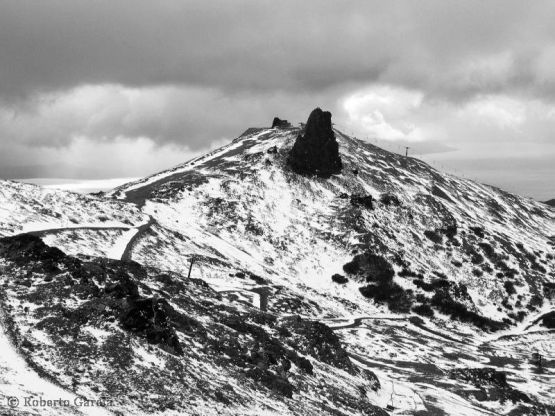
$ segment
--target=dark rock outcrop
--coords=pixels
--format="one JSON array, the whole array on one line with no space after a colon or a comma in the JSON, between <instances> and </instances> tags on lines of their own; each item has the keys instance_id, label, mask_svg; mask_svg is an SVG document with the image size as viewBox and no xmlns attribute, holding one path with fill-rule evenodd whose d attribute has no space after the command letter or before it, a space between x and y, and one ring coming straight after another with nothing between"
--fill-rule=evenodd
<instances>
[{"instance_id":1,"label":"dark rock outcrop","mask_svg":"<svg viewBox=\"0 0 555 416\"><path fill-rule=\"evenodd\" d=\"M34 272L54 272L59 271L59 263L65 258L65 254L57 248L47 246L39 237L29 234L24 234L12 237L7 237L0 239L0 255L12 260L20 266L34 264ZM24 284L24 280L20 283Z\"/></svg>"},{"instance_id":2,"label":"dark rock outcrop","mask_svg":"<svg viewBox=\"0 0 555 416\"><path fill-rule=\"evenodd\" d=\"M287 128L291 127L291 125L287 120L283 120L277 117L276 117L273 119L272 128Z\"/></svg>"},{"instance_id":3,"label":"dark rock outcrop","mask_svg":"<svg viewBox=\"0 0 555 416\"><path fill-rule=\"evenodd\" d=\"M445 288L439 288L431 299L431 306L433 306L440 312L447 315L450 315L452 319L470 323L480 328L485 331L494 331L506 329L508 323L504 322L495 321L489 318L483 316L473 311L468 309L466 305L454 299L450 290Z\"/></svg>"},{"instance_id":4,"label":"dark rock outcrop","mask_svg":"<svg viewBox=\"0 0 555 416\"><path fill-rule=\"evenodd\" d=\"M242 305L238 308L227 302L204 281L150 268L145 268L138 263L94 257L75 258L45 244L38 237L27 235L0 239L0 261L3 280L1 310L8 317L14 341L30 359L36 371L54 379L60 374L72 376L72 383L78 387L84 383L96 392L106 390L108 399L126 399L129 391L146 397L154 391L158 395L172 393L171 409L180 413L190 409L190 394L224 403L239 403L246 396L219 383L213 386L198 382L200 378L219 374L248 384L248 391L273 397L277 395L295 400L296 396L305 397L308 391L319 396L330 395L330 401L340 404L349 414L382 415L387 414L360 395L355 387L377 389L380 383L372 372L355 366L334 330L319 322L307 320L298 316L279 316ZM333 377L343 377L343 370L358 378L354 381L347 380L354 388L349 390L329 384L321 370L322 363L342 371L333 373ZM51 343L41 345L31 333L21 333L16 324L28 318L36 322L32 327L51 338ZM162 364L154 368L140 364L143 351L156 357ZM265 279L246 270L232 274L238 278L250 278L260 284L269 284ZM5 295L21 305L36 305L31 308L7 308L4 299ZM192 360L202 361L204 373L188 372ZM55 375L44 370L41 357L56 370ZM164 409L157 400L145 402L150 408ZM91 335L90 327L103 330L101 339ZM64 303L65 299L79 299L70 308ZM295 414L316 414L316 411L304 412L294 410ZM23 281L31 290L18 288ZM260 287L258 294L268 289ZM112 386L122 386L116 392Z\"/></svg>"},{"instance_id":5,"label":"dark rock outcrop","mask_svg":"<svg viewBox=\"0 0 555 416\"><path fill-rule=\"evenodd\" d=\"M349 279L344 276L339 274L335 274L333 275L332 276L332 281L336 283L343 284L347 283Z\"/></svg>"},{"instance_id":6,"label":"dark rock outcrop","mask_svg":"<svg viewBox=\"0 0 555 416\"><path fill-rule=\"evenodd\" d=\"M173 354L182 355L183 351L176 333L169 316L173 312L170 305L164 299L144 298L129 301L129 307L124 310L120 318L121 325L125 329L139 334L143 334L150 343L160 345Z\"/></svg>"},{"instance_id":7,"label":"dark rock outcrop","mask_svg":"<svg viewBox=\"0 0 555 416\"><path fill-rule=\"evenodd\" d=\"M367 281L391 281L393 278L395 273L393 268L389 262L384 257L370 253L365 253L354 256L351 262L347 263L343 266L344 271L349 274L360 275L366 277Z\"/></svg>"},{"instance_id":8,"label":"dark rock outcrop","mask_svg":"<svg viewBox=\"0 0 555 416\"><path fill-rule=\"evenodd\" d=\"M548 313L542 317L542 324L546 327L550 329L555 329L555 312L551 311L553 312Z\"/></svg>"},{"instance_id":9,"label":"dark rock outcrop","mask_svg":"<svg viewBox=\"0 0 555 416\"><path fill-rule=\"evenodd\" d=\"M295 173L306 175L316 175L320 177L327 178L334 174L340 173L342 169L342 162L339 153L338 145L332 128L331 117L331 113L323 111L319 108L315 108L310 115L307 122L304 135L299 135L288 157L288 164Z\"/></svg>"},{"instance_id":10,"label":"dark rock outcrop","mask_svg":"<svg viewBox=\"0 0 555 416\"><path fill-rule=\"evenodd\" d=\"M405 290L393 281L378 281L376 282L359 288L360 293L365 297L373 299L378 303L386 303L388 307L392 312L399 313L409 313L413 300L413 294L412 290Z\"/></svg>"},{"instance_id":11,"label":"dark rock outcrop","mask_svg":"<svg viewBox=\"0 0 555 416\"><path fill-rule=\"evenodd\" d=\"M362 207L371 210L373 210L373 197L370 195L351 195L350 200L351 204L355 206Z\"/></svg>"},{"instance_id":12,"label":"dark rock outcrop","mask_svg":"<svg viewBox=\"0 0 555 416\"><path fill-rule=\"evenodd\" d=\"M30 261L40 261L57 262L65 258L65 254L60 250L56 248L48 246L38 237L30 234L22 234L14 237L7 237L0 239L0 255L1 255L11 260L14 260L21 264L26 264Z\"/></svg>"},{"instance_id":13,"label":"dark rock outcrop","mask_svg":"<svg viewBox=\"0 0 555 416\"><path fill-rule=\"evenodd\" d=\"M341 344L339 337L326 325L316 321L311 321L303 319L298 316L290 316L282 319L280 323L282 327L287 329L292 335L286 339L290 346L294 346L295 351L314 357L323 362L346 371L355 375L358 371L357 367L352 363L347 352Z\"/></svg>"}]
</instances>

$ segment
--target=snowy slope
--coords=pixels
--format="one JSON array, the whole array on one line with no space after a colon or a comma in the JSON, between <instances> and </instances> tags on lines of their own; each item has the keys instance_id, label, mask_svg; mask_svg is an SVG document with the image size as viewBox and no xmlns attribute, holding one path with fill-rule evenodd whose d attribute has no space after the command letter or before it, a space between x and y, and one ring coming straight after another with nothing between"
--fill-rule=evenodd
<instances>
[{"instance_id":1,"label":"snowy slope","mask_svg":"<svg viewBox=\"0 0 555 416\"><path fill-rule=\"evenodd\" d=\"M17 351L4 329L4 320L0 312L0 321L2 325L0 329L0 351L2 351L0 358L0 409L12 407L16 409L20 407L26 409L23 411L44 415L108 415L111 414L100 407L92 410L86 407L80 408L65 406L66 403L79 403L80 397L38 376L27 364ZM47 400L55 397L61 401L59 406L47 407L40 405L40 399ZM13 398L33 398L27 404L23 399L19 402L12 402Z\"/></svg>"},{"instance_id":2,"label":"snowy slope","mask_svg":"<svg viewBox=\"0 0 555 416\"><path fill-rule=\"evenodd\" d=\"M304 414L302 408L320 414L381 414L434 415L543 415L554 411L555 337L548 316L555 308L554 211L545 205L489 186L439 172L417 159L402 157L335 131L344 168L341 174L325 179L296 175L285 162L300 129L256 129L249 129L230 144L164 172L118 187L102 199L9 182L0 182L0 236L12 236L27 232L79 259L65 256L53 262L36 240L0 239L0 279L6 300L1 304L22 338L42 348L25 352L35 364L73 393L97 396L117 383L127 404L116 408L124 414L150 414L156 409L162 414ZM146 343L146 333L125 326L121 317L136 300L126 301L113 294L137 285L142 302L164 300L172 310L171 326L186 349L180 359L168 354L167 338ZM315 324L335 343L327 328L339 337L354 369L350 374L329 364L329 357L305 350L288 331L295 321ZM313 361L315 373L307 375L294 366L289 372L273 362L263 376L251 367L245 380L245 366L256 364L255 356L272 357L280 344ZM156 394L140 405L130 390L150 394L156 388ZM391 280L383 287L374 274L391 270ZM131 374L114 363L133 362ZM375 373L381 388L370 388ZM32 261L19 261L18 249L22 256L32 256ZM138 262L113 261L86 255ZM543 358L541 369L533 352ZM283 394L292 385L292 397ZM77 351L69 357L61 351Z\"/></svg>"},{"instance_id":3,"label":"snowy slope","mask_svg":"<svg viewBox=\"0 0 555 416\"><path fill-rule=\"evenodd\" d=\"M35 185L0 180L0 237L28 233L34 233L42 236L50 243L63 249L72 254L104 255L115 253L122 250L121 246L125 239L121 234L136 232L136 228L147 222L149 218L132 204L59 190L43 188Z\"/></svg>"},{"instance_id":4,"label":"snowy slope","mask_svg":"<svg viewBox=\"0 0 555 416\"><path fill-rule=\"evenodd\" d=\"M541 288L540 282L553 277L553 258L549 237L555 234L555 214L541 203L513 195L492 187L438 172L421 161L396 155L336 132L344 165L343 173L328 180L302 177L291 173L285 165L285 157L297 134L298 130L258 129L241 137L226 147L173 169L116 189L111 195L143 205L143 211L155 217L163 229L143 241L138 257L148 264L185 271L192 255L206 256L269 278L287 281L298 288L305 285L326 295L333 294L350 301L360 298L357 287L338 288L329 278L333 273L343 273L342 266L351 259L353 250L373 249L391 259L397 272L404 268L429 276L435 271L466 285L475 307L483 313L495 315L499 319L506 318L510 310L496 311L505 296L504 279L496 278L496 274L519 269L514 281L521 305L526 305ZM371 195L377 200L386 193L395 195L401 201L401 206L388 206L376 201L374 210L359 209L340 194ZM442 229L450 225L457 226L457 234L453 240L440 236L442 242L437 244L425 237L425 233ZM198 274L209 276L214 265L200 262ZM398 279L402 286L416 290L410 279ZM268 153L276 145L278 153Z\"/></svg>"},{"instance_id":5,"label":"snowy slope","mask_svg":"<svg viewBox=\"0 0 555 416\"><path fill-rule=\"evenodd\" d=\"M243 415L360 414L368 416L385 416L385 412L375 404L374 395L379 386L372 372L358 368L351 362L338 337L326 326L317 322L263 312L246 302L229 302L200 279L187 280L179 275L141 267L137 263L97 258L74 258L46 245L36 236L20 236L0 240L0 282L2 287L0 307L7 317L0 327L0 345L3 349L0 361L0 414L23 414L34 409L22 406L10 410L8 395L22 400L29 395L47 400L69 398L69 405L59 411L51 408L35 414L71 414L89 410L88 414L143 415ZM88 409L73 405L77 396L99 403ZM28 366L19 355L25 355Z\"/></svg>"},{"instance_id":6,"label":"snowy slope","mask_svg":"<svg viewBox=\"0 0 555 416\"><path fill-rule=\"evenodd\" d=\"M374 358L372 369L387 368L381 379L413 391L397 405L399 414L412 414L420 408L413 396L428 403L426 409L449 414L488 414L499 406L499 399L477 401L473 392L461 393L459 384L452 381L448 389L427 363L433 355L443 370L437 372L445 378L458 368L483 367L485 363L506 372L505 360L512 360L516 381L536 386L525 391L554 406L554 392L543 383L550 383L554 373L536 374L524 353L496 344L501 353L479 348L491 336L485 331L497 330L500 335L518 332L523 323L555 308L550 288L555 279L555 265L551 237L555 235L555 213L543 204L485 185L440 172L419 160L394 154L336 131L344 167L343 172L329 179L299 176L286 167L287 154L300 130L296 129L250 129L227 146L156 175L115 189L109 196L136 203L157 222L134 247L133 258L146 265L186 274L194 258L193 276L202 278L227 296L248 296L254 286L269 289L268 308L272 312L300 314L318 319L378 316L405 317L395 326L400 342L392 342L390 320L376 321L376 326L360 321L351 331L338 330L355 353ZM433 317L423 316L423 324L406 326L408 316L417 317L414 308L399 315L393 302L369 300L360 293L365 277L348 275L342 267L357 254L368 252L381 256L390 263L395 272L394 281L415 306L432 305ZM516 337L526 343L528 351L540 350L554 361L553 352L544 346L553 344L553 334L544 328L535 336L525 329ZM373 210L353 203L352 196L373 196ZM335 273L349 276L347 284L337 284L330 279ZM519 410L520 403L504 404L502 413ZM447 307L440 299L449 292ZM433 350L414 346L437 345ZM414 375L405 370L408 365L414 367ZM434 333L447 334L438 340ZM443 346L445 353L434 353Z\"/></svg>"}]
</instances>

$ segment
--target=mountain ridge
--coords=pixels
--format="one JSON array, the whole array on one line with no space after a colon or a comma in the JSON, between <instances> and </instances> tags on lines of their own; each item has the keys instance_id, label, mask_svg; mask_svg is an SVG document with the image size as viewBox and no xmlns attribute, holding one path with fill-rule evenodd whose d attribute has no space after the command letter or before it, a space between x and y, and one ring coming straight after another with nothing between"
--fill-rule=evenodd
<instances>
[{"instance_id":1,"label":"mountain ridge","mask_svg":"<svg viewBox=\"0 0 555 416\"><path fill-rule=\"evenodd\" d=\"M324 325L336 334L354 366L374 373L379 384L360 393L369 414L382 414L378 407L394 414L490 414L502 407L502 414L543 414L555 405L547 382L554 371L547 365L541 374L530 368L530 351L536 349L550 362L550 347L554 344L549 315L555 308L555 266L551 236L555 235L554 212L541 203L437 171L420 160L394 154L334 129L344 170L328 178L295 174L286 164L289 153L302 128L252 128L223 147L162 172L119 187L101 197L74 198L56 191L56 197L45 196L40 189L14 184L4 186L5 201L18 191L21 195L19 205L10 208L21 223L62 223L71 204L83 212L74 224L126 226L134 230L82 230L46 228L42 240L68 254L57 268L80 260L86 269L107 268L110 280L133 281L142 288L140 296L151 299L154 292L172 307L165 312L181 344L209 345L179 324L187 315L204 325L211 321L246 336L248 348L260 348L261 355L272 356L272 347L262 343L256 334L280 332L257 314L266 312L279 322L292 317ZM271 402L283 414L301 414L303 384L319 380L271 364L253 380L238 383L226 397L231 400L229 414L246 414ZM31 268L35 267L55 284L64 275L49 270L49 262L13 265L13 259L0 256L10 303L16 305L27 295L15 289L21 280L33 291L43 290ZM87 336L93 336L100 347L104 341L99 330L130 338L131 356L144 357L142 336L128 329L89 322ZM327 393L314 390L310 405L324 414L356 414L356 400L333 394L323 408L315 404ZM29 343L39 345L44 334L30 329L27 317L16 308L7 311ZM238 317L239 322L222 318L217 311L200 313L181 298L192 289L200 297L192 303L215 305ZM213 409L215 390L208 399L194 403L175 402L181 412ZM31 226L18 226L10 217L2 215L7 238L33 230ZM64 373L76 363L56 363L59 381L68 385ZM154 342L147 353L166 360L163 346ZM79 381L76 389L105 388L105 383ZM338 377L353 388L363 385L343 372ZM274 396L274 388L289 390L292 385L292 398ZM40 204L33 202L55 201L50 211L42 213ZM126 261L102 259L111 251ZM201 379L218 370L206 367L200 373ZM138 410L132 404L120 410L132 415ZM255 399L244 401L250 388L256 388ZM112 295L97 295L104 302L117 302ZM285 331L276 342L289 346ZM215 356L200 354L201 360L212 363ZM67 303L64 307L79 312L79 304ZM103 294L106 283L93 280ZM211 291L193 289L197 283ZM76 357L78 367L87 356ZM12 239L1 244L11 248ZM366 372L367 383L375 377Z\"/></svg>"}]
</instances>

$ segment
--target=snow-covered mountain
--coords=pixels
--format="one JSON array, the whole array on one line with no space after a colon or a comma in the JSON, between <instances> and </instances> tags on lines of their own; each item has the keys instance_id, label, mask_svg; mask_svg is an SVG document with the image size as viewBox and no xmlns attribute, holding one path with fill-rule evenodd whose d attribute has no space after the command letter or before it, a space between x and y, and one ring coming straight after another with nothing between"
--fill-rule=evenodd
<instances>
[{"instance_id":1,"label":"snow-covered mountain","mask_svg":"<svg viewBox=\"0 0 555 416\"><path fill-rule=\"evenodd\" d=\"M149 223L150 219L134 205L97 197L10 181L0 181L0 237L17 235L27 233L42 237L44 241L53 246L62 247L67 254L85 254L120 259L126 250L130 239Z\"/></svg>"},{"instance_id":2,"label":"snow-covered mountain","mask_svg":"<svg viewBox=\"0 0 555 416\"><path fill-rule=\"evenodd\" d=\"M300 174L290 168L290 152L299 136L308 133L288 128L251 128L228 145L169 170L119 187L103 197L87 197L8 182L0 183L0 195L12 203L0 217L0 233L8 237L34 230L35 236L19 236L0 240L0 267L4 284L5 317L12 338L31 347L22 349L30 363L72 393L88 397L113 396L114 385L127 400L116 409L129 414L164 410L165 414L324 414L515 415L546 414L555 411L555 337L553 330L555 304L554 211L546 205L488 186L440 172L419 160L394 154L334 130L341 161L331 176ZM49 251L36 239L37 234L48 244L76 257ZM141 397L154 391L157 398L134 403L132 392ZM90 346L67 357L67 349L84 342ZM158 311L144 324L144 310ZM127 346L119 353L109 346L114 343ZM43 296L64 299L43 304ZM68 284L70 278L82 283Z\"/></svg>"},{"instance_id":3,"label":"snow-covered mountain","mask_svg":"<svg viewBox=\"0 0 555 416\"><path fill-rule=\"evenodd\" d=\"M367 253L384 257L395 271L397 284L416 293L432 293L426 285L441 280L465 285L467 289L464 300L468 306L483 315L501 322L505 319L518 322L517 315L538 307L535 295L542 297L542 284L553 279L553 259L550 237L555 235L555 214L542 204L492 187L438 172L423 162L391 153L336 131L344 167L342 174L326 179L296 175L286 167L287 154L299 133L297 129L251 129L227 146L170 170L116 189L111 195L137 204L158 223L136 248L136 257L147 265L186 272L192 255L197 257L195 276L236 286L237 279L222 270L245 270L301 293L312 290L320 308L306 313L317 316L324 310L331 315L342 316L348 313L365 313L377 306L372 302L360 302L360 280L354 279L343 285L334 284L330 276L345 273L343 266L357 256ZM515 293L504 287L513 284ZM374 199L365 205L367 195Z\"/></svg>"}]
</instances>

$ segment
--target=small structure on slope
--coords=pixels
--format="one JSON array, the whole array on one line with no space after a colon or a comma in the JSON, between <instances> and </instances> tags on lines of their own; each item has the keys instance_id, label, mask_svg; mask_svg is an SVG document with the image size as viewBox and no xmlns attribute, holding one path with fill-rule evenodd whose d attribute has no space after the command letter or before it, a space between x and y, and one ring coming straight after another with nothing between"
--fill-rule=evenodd
<instances>
[{"instance_id":1,"label":"small structure on slope","mask_svg":"<svg viewBox=\"0 0 555 416\"><path fill-rule=\"evenodd\" d=\"M339 153L339 148L332 128L331 117L331 113L317 108L311 112L306 124L304 135L298 136L288 158L288 163L292 170L298 174L311 175L316 175L320 177L327 178L334 174L340 173L342 169L342 162Z\"/></svg>"}]
</instances>

